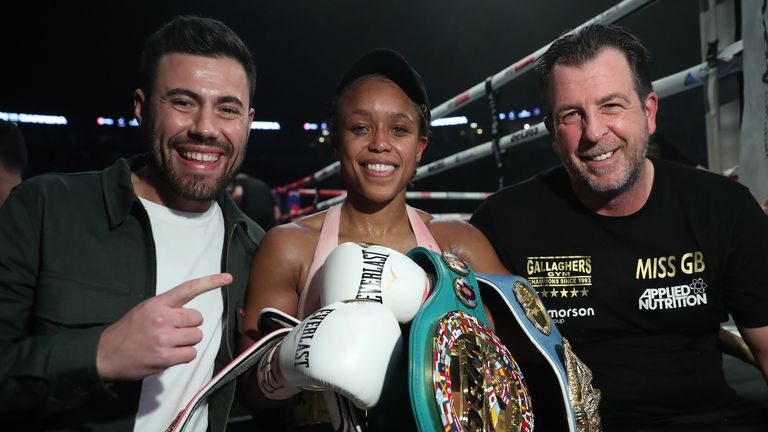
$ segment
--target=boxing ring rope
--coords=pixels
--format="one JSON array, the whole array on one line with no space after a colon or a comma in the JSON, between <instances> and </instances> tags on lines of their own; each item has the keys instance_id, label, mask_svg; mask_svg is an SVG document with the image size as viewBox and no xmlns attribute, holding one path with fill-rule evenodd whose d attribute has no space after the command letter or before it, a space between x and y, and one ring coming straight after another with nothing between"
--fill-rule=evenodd
<instances>
[{"instance_id":1,"label":"boxing ring rope","mask_svg":"<svg viewBox=\"0 0 768 432\"><path fill-rule=\"evenodd\" d=\"M428 200L432 199L471 200L481 200L486 198L491 195L491 192L473 192L451 191L410 191L406 192L406 199L415 199ZM347 190L341 189L298 189L298 193L303 196L307 195L318 196L337 196L346 195Z\"/></svg>"},{"instance_id":2,"label":"boxing ring rope","mask_svg":"<svg viewBox=\"0 0 768 432\"><path fill-rule=\"evenodd\" d=\"M299 188L302 186L308 185L325 179L339 172L340 167L340 163L337 161L311 175L305 177L280 187L275 188L276 193L282 193Z\"/></svg>"},{"instance_id":3,"label":"boxing ring rope","mask_svg":"<svg viewBox=\"0 0 768 432\"><path fill-rule=\"evenodd\" d=\"M492 192L473 192L451 191L408 191L406 194L406 199L411 200L483 200L492 194ZM335 196L330 200L320 203L307 206L297 211L282 215L280 220L285 221L300 216L313 213L320 210L317 206L331 201L338 202L342 201L346 196L346 190L334 189L298 189L299 195L326 196ZM457 216L449 215L440 215L444 218L457 217L467 217L467 214L456 214Z\"/></svg>"},{"instance_id":4,"label":"boxing ring rope","mask_svg":"<svg viewBox=\"0 0 768 432\"><path fill-rule=\"evenodd\" d=\"M492 89L498 89L531 69L538 58L543 55L552 43L551 42L490 77ZM591 24L600 23L613 23L622 18L657 0L624 0L615 5L570 31L570 33ZM431 110L431 119L441 118L478 99L488 94L485 80ZM339 162L337 161L310 175L275 189L276 193L282 193L323 180L339 172Z\"/></svg>"},{"instance_id":5,"label":"boxing ring rope","mask_svg":"<svg viewBox=\"0 0 768 432\"><path fill-rule=\"evenodd\" d=\"M338 196L346 193L346 191L342 189L320 189L302 188L297 190L300 196L305 196L309 195L316 196Z\"/></svg>"},{"instance_id":6,"label":"boxing ring rope","mask_svg":"<svg viewBox=\"0 0 768 432\"><path fill-rule=\"evenodd\" d=\"M684 70L654 81L653 87L660 99L669 96L703 85L707 80L710 68L708 63L704 62ZM492 141L488 141L471 148L432 162L418 168L414 180L418 180L473 161L492 154ZM743 42L740 40L721 50L717 55L718 63L722 62L723 66L717 68L721 78L741 70L741 63L739 55L743 49ZM543 122L540 122L529 127L501 137L499 145L502 150L545 136L547 132ZM298 212L290 214L289 217L294 217L316 211L321 211L344 200L345 195L340 195L330 199L302 209Z\"/></svg>"},{"instance_id":7,"label":"boxing ring rope","mask_svg":"<svg viewBox=\"0 0 768 432\"><path fill-rule=\"evenodd\" d=\"M607 24L616 22L641 8L656 0L624 0L601 13L568 32L571 33L589 25L599 23ZM538 59L545 53L552 43L551 42L492 76L491 87L497 89L530 70ZM441 118L471 102L487 95L485 80L479 83L448 101L434 108L431 112L433 118Z\"/></svg>"}]
</instances>

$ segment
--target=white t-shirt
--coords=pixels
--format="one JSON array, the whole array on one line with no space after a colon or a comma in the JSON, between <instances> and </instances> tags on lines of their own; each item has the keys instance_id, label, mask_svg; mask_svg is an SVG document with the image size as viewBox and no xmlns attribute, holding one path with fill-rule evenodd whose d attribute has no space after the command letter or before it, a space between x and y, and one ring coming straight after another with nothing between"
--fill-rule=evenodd
<instances>
[{"instance_id":1,"label":"white t-shirt","mask_svg":"<svg viewBox=\"0 0 768 432\"><path fill-rule=\"evenodd\" d=\"M189 280L221 272L221 259L224 237L224 226L223 215L219 205L214 202L205 213L179 212L141 198L149 217L155 244L157 277L156 294L160 294ZM203 316L203 324L199 327L203 333L203 339L195 346L197 357L190 363L177 365L145 378L143 382L134 431L165 430L175 418L178 413L203 385L211 379L214 368L214 361L220 346L222 330L223 303L221 289L217 288L200 295L183 307L200 311ZM188 431L206 431L208 423L208 407L206 402L196 412L188 424Z\"/></svg>"}]
</instances>

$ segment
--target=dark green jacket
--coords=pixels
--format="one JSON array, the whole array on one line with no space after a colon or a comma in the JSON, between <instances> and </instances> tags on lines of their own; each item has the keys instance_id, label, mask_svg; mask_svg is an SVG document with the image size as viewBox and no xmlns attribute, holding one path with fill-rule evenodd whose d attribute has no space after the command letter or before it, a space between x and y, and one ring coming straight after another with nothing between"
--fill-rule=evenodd
<instances>
[{"instance_id":1,"label":"dark green jacket","mask_svg":"<svg viewBox=\"0 0 768 432\"><path fill-rule=\"evenodd\" d=\"M133 190L130 173L143 165L143 157L120 161L100 172L38 176L19 185L0 209L0 418L5 427L10 423L27 430L132 430L139 399L141 381L104 384L98 376L96 369L97 343L103 330L140 302L154 295L156 261L154 244L147 214ZM233 274L234 283L222 291L225 316L222 340L215 367L216 372L232 359L236 352L241 324L240 312L249 275L250 259L265 232L241 212L225 193L218 200L223 212L226 233L221 269ZM224 430L234 393L234 383L209 398L209 422L211 431Z\"/></svg>"}]
</instances>

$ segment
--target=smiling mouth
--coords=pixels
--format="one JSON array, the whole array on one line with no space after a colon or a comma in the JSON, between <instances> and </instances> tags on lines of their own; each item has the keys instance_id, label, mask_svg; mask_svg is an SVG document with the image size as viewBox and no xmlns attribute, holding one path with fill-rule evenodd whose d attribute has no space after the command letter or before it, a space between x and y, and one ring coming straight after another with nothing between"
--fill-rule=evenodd
<instances>
[{"instance_id":1,"label":"smiling mouth","mask_svg":"<svg viewBox=\"0 0 768 432\"><path fill-rule=\"evenodd\" d=\"M614 151L611 151L591 157L585 157L583 158L589 160L594 161L602 161L607 159L611 157L614 153Z\"/></svg>"},{"instance_id":2,"label":"smiling mouth","mask_svg":"<svg viewBox=\"0 0 768 432\"><path fill-rule=\"evenodd\" d=\"M363 165L367 170L379 172L390 172L395 170L396 169L396 165L389 164L375 163L365 163L367 164L363 164Z\"/></svg>"},{"instance_id":3,"label":"smiling mouth","mask_svg":"<svg viewBox=\"0 0 768 432\"><path fill-rule=\"evenodd\" d=\"M214 153L205 153L186 151L180 151L180 155L185 159L198 162L205 162L209 163L218 161L222 154Z\"/></svg>"}]
</instances>

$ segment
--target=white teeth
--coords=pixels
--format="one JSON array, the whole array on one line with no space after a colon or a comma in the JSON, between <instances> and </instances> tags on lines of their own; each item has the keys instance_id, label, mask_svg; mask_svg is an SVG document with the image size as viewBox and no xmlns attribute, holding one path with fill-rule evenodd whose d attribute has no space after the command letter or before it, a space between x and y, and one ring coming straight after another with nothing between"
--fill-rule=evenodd
<instances>
[{"instance_id":1,"label":"white teeth","mask_svg":"<svg viewBox=\"0 0 768 432\"><path fill-rule=\"evenodd\" d=\"M192 152L182 152L182 156L187 159L205 162L214 162L221 158L219 154L204 153Z\"/></svg>"},{"instance_id":2,"label":"white teeth","mask_svg":"<svg viewBox=\"0 0 768 432\"><path fill-rule=\"evenodd\" d=\"M365 166L368 170L377 171L392 171L395 169L395 165L383 164L366 164Z\"/></svg>"},{"instance_id":3,"label":"white teeth","mask_svg":"<svg viewBox=\"0 0 768 432\"><path fill-rule=\"evenodd\" d=\"M593 156L592 160L597 161L601 161L606 159L613 155L613 151L611 151L594 157Z\"/></svg>"}]
</instances>

